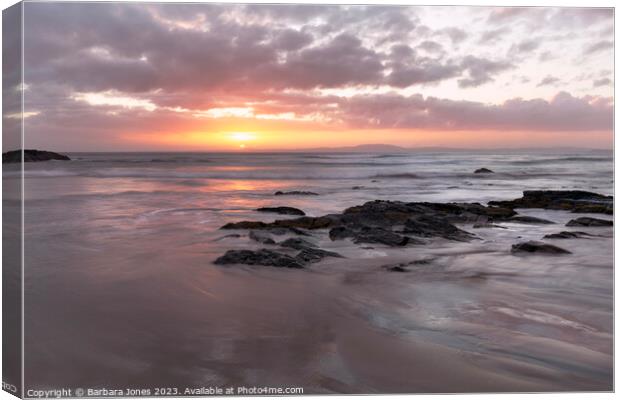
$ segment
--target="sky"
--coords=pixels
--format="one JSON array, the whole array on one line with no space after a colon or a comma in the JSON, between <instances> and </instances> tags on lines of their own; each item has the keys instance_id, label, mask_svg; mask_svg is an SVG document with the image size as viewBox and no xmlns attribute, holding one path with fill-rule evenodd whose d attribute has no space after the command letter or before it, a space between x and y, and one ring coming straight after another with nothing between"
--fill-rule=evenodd
<instances>
[{"instance_id":1,"label":"sky","mask_svg":"<svg viewBox=\"0 0 620 400\"><path fill-rule=\"evenodd\" d=\"M611 148L613 140L613 9L377 6L77 3L26 3L24 11L24 84L12 90L24 90L26 147L62 151L244 151L281 150L383 143L409 147L439 146L468 148L565 147ZM19 114L4 112L4 121L18 120Z\"/></svg>"}]
</instances>

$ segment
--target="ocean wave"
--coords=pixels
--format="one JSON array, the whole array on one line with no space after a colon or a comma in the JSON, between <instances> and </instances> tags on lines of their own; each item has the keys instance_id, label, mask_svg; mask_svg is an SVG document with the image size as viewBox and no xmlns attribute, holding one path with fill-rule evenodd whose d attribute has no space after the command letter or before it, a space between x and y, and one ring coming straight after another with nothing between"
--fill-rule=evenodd
<instances>
[{"instance_id":1,"label":"ocean wave","mask_svg":"<svg viewBox=\"0 0 620 400\"><path fill-rule=\"evenodd\" d=\"M518 160L507 162L508 164L521 165L527 165L546 164L551 163L574 162L613 162L613 157L592 157L574 156L569 157L564 157L550 158L530 160Z\"/></svg>"},{"instance_id":2,"label":"ocean wave","mask_svg":"<svg viewBox=\"0 0 620 400\"><path fill-rule=\"evenodd\" d=\"M411 179L417 179L421 177L417 174L411 173L389 173L387 174L377 174L373 176L370 177L373 178L384 178L390 179L388 178L400 179L404 178Z\"/></svg>"}]
</instances>

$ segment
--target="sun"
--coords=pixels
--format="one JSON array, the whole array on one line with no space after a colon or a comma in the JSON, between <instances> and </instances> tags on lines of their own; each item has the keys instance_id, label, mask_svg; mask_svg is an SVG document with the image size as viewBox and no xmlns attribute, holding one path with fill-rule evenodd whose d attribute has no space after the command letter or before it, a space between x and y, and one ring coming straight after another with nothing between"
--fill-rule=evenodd
<instances>
[{"instance_id":1,"label":"sun","mask_svg":"<svg viewBox=\"0 0 620 400\"><path fill-rule=\"evenodd\" d=\"M231 132L229 135L230 139L235 141L242 142L251 141L256 139L256 134L252 132Z\"/></svg>"}]
</instances>

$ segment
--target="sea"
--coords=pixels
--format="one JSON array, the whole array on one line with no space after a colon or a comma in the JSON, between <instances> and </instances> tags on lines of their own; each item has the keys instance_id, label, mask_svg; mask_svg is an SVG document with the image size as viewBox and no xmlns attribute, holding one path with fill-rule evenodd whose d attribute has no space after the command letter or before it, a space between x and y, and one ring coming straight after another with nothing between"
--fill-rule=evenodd
<instances>
[{"instance_id":1,"label":"sea","mask_svg":"<svg viewBox=\"0 0 620 400\"><path fill-rule=\"evenodd\" d=\"M550 225L501 224L503 229L460 226L481 239L466 243L441 240L399 248L353 244L350 240L331 241L325 231L312 232L321 248L341 253L345 258L329 258L300 270L256 266L216 265L212 262L230 249L278 248L249 240L247 231L221 231L222 224L245 220L268 221L294 217L256 212L260 206L292 206L311 216L342 212L345 208L376 200L485 203L521 197L523 190L539 189L585 190L613 195L613 152L600 150L513 151L419 151L396 153L68 153L72 160L26 163L24 172L25 376L27 389L73 388L114 389L166 389L182 396L189 389L222 388L301 388L305 394L338 393L422 393L613 390L613 228L579 228L596 236L552 242L573 252L564 256L515 256L510 245L568 229L563 225L577 215L564 211L530 209L517 211L556 222ZM390 272L383 266L416 260L429 260L405 273ZM3 175L5 186L21 179L19 166L4 164ZM314 191L317 196L274 196L275 191ZM5 191L5 204L17 211L18 201ZM494 174L474 174L482 166L493 170ZM613 216L580 214L609 219Z\"/></svg>"}]
</instances>

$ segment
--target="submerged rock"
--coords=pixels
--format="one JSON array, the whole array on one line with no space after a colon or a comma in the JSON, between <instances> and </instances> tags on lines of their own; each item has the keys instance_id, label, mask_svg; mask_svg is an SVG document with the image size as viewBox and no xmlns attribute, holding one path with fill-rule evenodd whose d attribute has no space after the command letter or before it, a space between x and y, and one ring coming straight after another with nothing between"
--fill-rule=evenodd
<instances>
[{"instance_id":1,"label":"submerged rock","mask_svg":"<svg viewBox=\"0 0 620 400\"><path fill-rule=\"evenodd\" d=\"M523 191L523 198L507 201L492 201L488 203L490 205L513 208L537 208L559 210L567 210L575 212L587 212L596 213L613 214L613 197L585 191L575 190L570 191L556 190L535 190L531 191Z\"/></svg>"},{"instance_id":2,"label":"submerged rock","mask_svg":"<svg viewBox=\"0 0 620 400\"><path fill-rule=\"evenodd\" d=\"M276 243L274 239L267 235L263 233L261 233L253 230L249 232L249 238L259 243L266 244L274 244Z\"/></svg>"},{"instance_id":3,"label":"submerged rock","mask_svg":"<svg viewBox=\"0 0 620 400\"><path fill-rule=\"evenodd\" d=\"M329 236L331 240L341 240L347 238L352 238L353 242L358 244L363 243L378 243L394 247L399 246L404 246L411 242L413 243L409 237L400 235L389 230L380 227L360 226L351 227L342 226L333 228L329 232ZM422 243L417 241L413 242Z\"/></svg>"},{"instance_id":4,"label":"submerged rock","mask_svg":"<svg viewBox=\"0 0 620 400\"><path fill-rule=\"evenodd\" d=\"M337 253L316 248L304 248L297 254L296 259L303 263L313 263L318 262L327 257L344 258L343 256Z\"/></svg>"},{"instance_id":5,"label":"submerged rock","mask_svg":"<svg viewBox=\"0 0 620 400\"><path fill-rule=\"evenodd\" d=\"M261 249L257 251L247 250L229 250L222 256L216 259L214 263L219 265L236 264L270 266L286 268L303 268L302 263L297 259L288 255L265 249Z\"/></svg>"},{"instance_id":6,"label":"submerged rock","mask_svg":"<svg viewBox=\"0 0 620 400\"><path fill-rule=\"evenodd\" d=\"M486 168L479 168L474 171L474 173L478 174L483 173L487 174L492 173L494 173L495 172L491 170Z\"/></svg>"},{"instance_id":7,"label":"submerged rock","mask_svg":"<svg viewBox=\"0 0 620 400\"><path fill-rule=\"evenodd\" d=\"M511 249L511 253L529 253L552 254L570 254L571 252L562 248L552 245L541 242L535 241L527 241L529 242L524 242L513 245Z\"/></svg>"},{"instance_id":8,"label":"submerged rock","mask_svg":"<svg viewBox=\"0 0 620 400\"><path fill-rule=\"evenodd\" d=\"M540 218L529 216L522 216L516 215L518 216L514 216L507 219L506 222L513 222L527 224L555 224L555 222L547 220Z\"/></svg>"},{"instance_id":9,"label":"submerged rock","mask_svg":"<svg viewBox=\"0 0 620 400\"><path fill-rule=\"evenodd\" d=\"M278 206L280 207L262 207L255 210L259 212L272 213L274 213L284 215L293 215L306 216L305 212L299 209L292 207L282 206Z\"/></svg>"},{"instance_id":10,"label":"submerged rock","mask_svg":"<svg viewBox=\"0 0 620 400\"><path fill-rule=\"evenodd\" d=\"M239 238L242 236L239 234L229 234L217 238L213 240L215 242L223 240L229 238Z\"/></svg>"},{"instance_id":11,"label":"submerged rock","mask_svg":"<svg viewBox=\"0 0 620 400\"><path fill-rule=\"evenodd\" d=\"M565 226L577 226L596 227L613 226L613 221L600 219L596 218L586 217L582 217L571 220Z\"/></svg>"},{"instance_id":12,"label":"submerged rock","mask_svg":"<svg viewBox=\"0 0 620 400\"><path fill-rule=\"evenodd\" d=\"M53 160L59 160L66 161L71 160L68 156L53 152L49 151L44 151L31 149L27 149L23 151L23 162L37 162ZM15 150L3 153L2 158L2 163L20 163L22 160L22 154L21 150Z\"/></svg>"},{"instance_id":13,"label":"submerged rock","mask_svg":"<svg viewBox=\"0 0 620 400\"><path fill-rule=\"evenodd\" d=\"M405 222L404 233L407 233L423 237L442 237L446 239L458 241L468 241L475 238L475 235L460 229L442 218L428 215L422 215L420 216L412 217Z\"/></svg>"},{"instance_id":14,"label":"submerged rock","mask_svg":"<svg viewBox=\"0 0 620 400\"><path fill-rule=\"evenodd\" d=\"M294 195L311 196L315 196L319 194L314 192L308 191L278 191L273 194L277 196L288 195Z\"/></svg>"},{"instance_id":15,"label":"submerged rock","mask_svg":"<svg viewBox=\"0 0 620 400\"><path fill-rule=\"evenodd\" d=\"M325 216L323 217L302 217L293 219L281 220L277 220L271 223L267 223L258 221L243 221L226 224L220 228L224 230L231 229L269 229L284 228L294 230L295 228L310 229L318 229L327 228L337 223L337 217Z\"/></svg>"},{"instance_id":16,"label":"submerged rock","mask_svg":"<svg viewBox=\"0 0 620 400\"><path fill-rule=\"evenodd\" d=\"M507 229L509 228L500 225L488 223L476 223L478 224L474 224L472 228L476 229L485 228L494 228Z\"/></svg>"},{"instance_id":17,"label":"submerged rock","mask_svg":"<svg viewBox=\"0 0 620 400\"><path fill-rule=\"evenodd\" d=\"M584 232L574 231L562 231L562 232L551 234L546 235L542 238L549 239L564 239L581 238L585 236L594 236Z\"/></svg>"},{"instance_id":18,"label":"submerged rock","mask_svg":"<svg viewBox=\"0 0 620 400\"><path fill-rule=\"evenodd\" d=\"M300 250L308 248L313 248L318 247L313 243L307 240L299 238L289 238L278 244L283 247L285 247L292 248L298 250Z\"/></svg>"}]
</instances>

